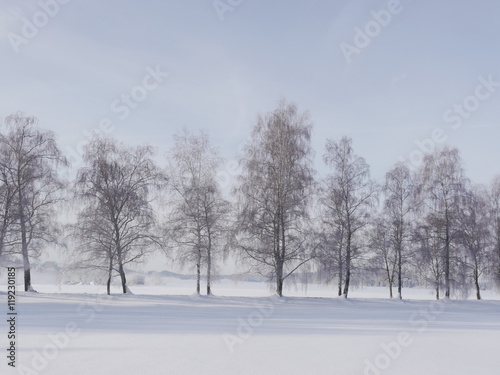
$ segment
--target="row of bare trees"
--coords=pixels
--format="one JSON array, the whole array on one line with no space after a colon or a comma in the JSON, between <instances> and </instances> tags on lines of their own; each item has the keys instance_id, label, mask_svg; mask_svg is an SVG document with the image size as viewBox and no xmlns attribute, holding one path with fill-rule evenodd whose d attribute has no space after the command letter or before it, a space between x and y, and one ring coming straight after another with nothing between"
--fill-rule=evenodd
<instances>
[{"instance_id":1,"label":"row of bare trees","mask_svg":"<svg viewBox=\"0 0 500 375\"><path fill-rule=\"evenodd\" d=\"M72 267L99 271L106 279L108 294L114 276L120 277L123 294L129 292L125 270L130 264L141 262L154 251L162 251L180 263L196 269L196 293L201 293L202 274L206 276L206 293L211 294L212 276L221 260L231 251L237 253L253 271L262 274L275 284L277 295L282 296L284 281L296 273L312 275L324 281L337 283L337 295L347 297L354 279L386 280L391 298L396 285L398 298L402 298L404 285L415 283L433 285L438 299L442 290L448 299L452 292L474 287L477 298L481 299L481 283L488 280L500 281L500 176L488 187L472 184L465 174L459 150L446 147L426 155L421 167L415 170L400 161L387 173L382 185L371 179L368 162L354 152L352 140L346 137L337 140L327 139L322 159L329 173L319 179L314 169L311 142L312 125L308 113L301 113L295 104L282 100L275 110L259 116L240 157L241 172L235 180L230 200L223 195L218 176L223 160L205 132L194 133L184 130L174 135L174 145L167 154L167 167L157 166L155 150L149 146L130 147L110 138L95 137L84 147L83 164L72 182L63 182L57 171L69 165L57 146L53 133L39 129L35 118L17 114L8 117L0 136L0 259L21 258L25 274L25 290L31 290L30 259L36 258L46 244L61 244L73 255ZM56 208L60 209L64 197L76 219L65 227L66 236L57 225Z\"/></svg>"},{"instance_id":2,"label":"row of bare trees","mask_svg":"<svg viewBox=\"0 0 500 375\"><path fill-rule=\"evenodd\" d=\"M403 285L410 282L432 284L436 291L436 298L440 298L440 290L444 290L445 298L449 298L452 290L463 291L472 282L479 300L481 277L487 275L496 281L500 281L499 209L499 178L489 188L473 185L466 176L458 149L446 147L426 155L421 167L413 171L406 163L398 162L387 174L383 184L379 184L371 178L368 163L353 151L352 139L345 137L339 140L327 139L323 160L330 171L323 179L315 179L310 141L312 127L307 113L300 114L295 105L282 101L277 109L258 119L240 161L243 171L234 190L236 199L236 220L233 230L232 248L238 248L255 270L275 281L277 294L282 295L284 281L302 266L303 272L315 271L326 281L337 280L338 295L347 298L353 275L381 275L388 283L392 299L394 283L401 299Z\"/></svg>"},{"instance_id":3,"label":"row of bare trees","mask_svg":"<svg viewBox=\"0 0 500 375\"><path fill-rule=\"evenodd\" d=\"M500 189L500 177L488 187L475 185L466 177L459 149L446 147L426 155L420 168L413 170L405 163L399 162L387 173L383 184L377 184L370 176L369 167L365 160L354 152L351 138L345 137L339 140L327 139L323 160L330 171L323 179L314 179L310 143L311 124L307 113L301 115L294 104L281 102L277 109L259 118L240 162L243 170L236 187L237 217L234 233L236 245L257 270L276 282L276 293L282 294L284 280L300 267L307 264L307 271L316 270L326 281L337 280L338 296L348 296L353 274L379 274L386 280L392 297L393 284L397 285L398 298L402 298L403 285L410 282L431 284L435 288L436 298L440 298L440 290L444 290L445 298L450 298L453 289L461 293L473 284L477 299L481 298L481 281L483 276L488 276L490 280L500 281L499 205Z\"/></svg>"},{"instance_id":4,"label":"row of bare trees","mask_svg":"<svg viewBox=\"0 0 500 375\"><path fill-rule=\"evenodd\" d=\"M474 185L465 175L462 161L458 149L445 147L426 156L421 167L413 172L405 163L398 163L386 174L385 183L378 189L368 189L370 193L378 194L378 200L370 203L369 211L362 223L368 226L358 243L360 248L364 248L356 264L366 272L371 269L382 273L388 285L391 299L393 284L397 285L398 297L402 299L402 286L406 280L434 285L436 298L440 299L440 290L444 290L445 298L449 298L453 287L458 294L466 291L472 283L477 299L481 299L481 277L486 276L498 283L500 279L498 269L500 258L498 237L500 213L499 209L500 181L498 177L488 186ZM333 241L336 253L340 254L343 244L342 240ZM340 258L348 268L348 258ZM337 275L342 275L342 268L337 266ZM346 193L338 194L340 202ZM370 197L369 193L360 197ZM363 168L354 168L361 172Z\"/></svg>"}]
</instances>

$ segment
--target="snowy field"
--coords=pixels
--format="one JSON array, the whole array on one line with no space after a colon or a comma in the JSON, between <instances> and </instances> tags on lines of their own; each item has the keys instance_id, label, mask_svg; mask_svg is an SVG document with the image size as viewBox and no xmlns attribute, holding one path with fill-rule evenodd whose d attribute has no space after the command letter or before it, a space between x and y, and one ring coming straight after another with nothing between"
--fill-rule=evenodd
<instances>
[{"instance_id":1,"label":"snowy field","mask_svg":"<svg viewBox=\"0 0 500 375\"><path fill-rule=\"evenodd\" d=\"M500 299L497 294L485 292L483 301L433 301L432 291L407 288L405 301L389 300L385 288L354 289L349 300L332 297L334 287L311 285L306 289L288 289L284 298L268 297L270 292L267 284L244 282L237 284L226 280L214 285L215 297L193 296L193 280L172 280L168 286L131 286L134 295L104 295L104 287L95 285L34 285L39 294L19 293L17 301L18 319L16 328L18 336L16 370L9 368L5 354L1 359L0 374L48 374L52 375L105 374L215 374L220 375L251 374L340 374L399 374L403 375L464 374L498 375L500 366ZM2 307L1 346L4 353L8 347L6 317L6 285L0 285L0 298Z\"/></svg>"}]
</instances>

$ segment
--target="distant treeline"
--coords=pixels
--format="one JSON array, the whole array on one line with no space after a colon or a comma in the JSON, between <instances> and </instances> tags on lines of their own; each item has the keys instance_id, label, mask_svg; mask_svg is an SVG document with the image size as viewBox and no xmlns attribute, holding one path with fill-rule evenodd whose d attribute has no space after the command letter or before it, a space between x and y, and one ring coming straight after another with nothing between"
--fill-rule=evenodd
<instances>
[{"instance_id":1,"label":"distant treeline","mask_svg":"<svg viewBox=\"0 0 500 375\"><path fill-rule=\"evenodd\" d=\"M105 276L109 294L112 278L119 276L123 293L128 293L126 266L143 261L152 252L160 251L179 264L194 267L196 274L196 292L201 293L202 274L206 284L206 293L211 295L211 281L223 259L232 253L252 273L262 275L276 285L276 293L281 296L287 278L335 282L338 295L347 297L352 283L381 280L387 283L391 298L394 285L402 299L404 285L432 285L438 299L443 291L445 298L473 290L480 300L482 283L500 283L500 176L495 177L488 186L475 184L466 177L459 149L443 147L425 155L417 168L400 161L387 172L384 181L373 181L367 162L354 152L351 138L327 139L322 159L330 171L324 176L318 176L313 168L311 141L312 124L307 113L300 113L295 104L282 100L275 110L259 116L239 157L239 167L231 180L222 169L223 160L205 132L193 133L185 129L177 133L164 165L158 166L152 146L128 146L110 137L95 135L83 148L83 163L72 182L61 179L61 170L71 167L57 144L54 134L38 127L36 118L17 113L7 117L0 134L0 258L3 263L23 261L25 291L32 291L30 262L40 256L47 245L59 247L71 260L67 270L97 272ZM68 209L73 222L62 225L58 213ZM230 195L222 186L232 185Z\"/></svg>"}]
</instances>

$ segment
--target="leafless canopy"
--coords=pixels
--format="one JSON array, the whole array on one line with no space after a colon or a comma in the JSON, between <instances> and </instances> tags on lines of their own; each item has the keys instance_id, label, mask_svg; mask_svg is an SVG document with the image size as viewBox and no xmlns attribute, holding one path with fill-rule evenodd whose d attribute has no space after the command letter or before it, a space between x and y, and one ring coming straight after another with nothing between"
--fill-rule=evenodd
<instances>
[{"instance_id":1,"label":"leafless canopy","mask_svg":"<svg viewBox=\"0 0 500 375\"><path fill-rule=\"evenodd\" d=\"M24 270L25 291L31 290L31 274L30 257L36 257L43 246L48 243L58 243L58 232L54 212L54 205L62 199L61 192L65 186L57 173L58 166L69 164L59 150L53 132L38 129L36 118L17 113L6 118L5 130L0 133L0 167L1 183L0 190L2 202L0 224L0 256L6 244L11 252L22 255Z\"/></svg>"},{"instance_id":2,"label":"leafless canopy","mask_svg":"<svg viewBox=\"0 0 500 375\"><path fill-rule=\"evenodd\" d=\"M152 206L153 193L166 180L152 158L154 153L150 146L127 147L111 139L96 137L86 146L83 159L87 165L79 170L74 189L76 196L84 206L78 214L78 222L74 229L84 258L98 256L97 265L106 264L109 270L108 291L112 271L116 270L121 277L123 293L128 292L124 267L128 264L141 261L154 247L162 244L156 225L156 216Z\"/></svg>"},{"instance_id":3,"label":"leafless canopy","mask_svg":"<svg viewBox=\"0 0 500 375\"><path fill-rule=\"evenodd\" d=\"M207 294L211 295L211 278L217 255L221 255L224 240L227 236L229 226L227 220L231 205L223 197L216 177L222 161L217 150L210 145L207 133L193 134L185 130L174 136L175 144L170 154L171 164L169 168L169 184L172 194L170 202L171 209L167 226L167 234L177 249L177 258L183 264L192 264L196 266L197 278L196 291L200 294L201 265L206 265L207 285Z\"/></svg>"},{"instance_id":4,"label":"leafless canopy","mask_svg":"<svg viewBox=\"0 0 500 375\"><path fill-rule=\"evenodd\" d=\"M327 140L324 161L331 169L332 173L325 178L322 185L320 201L325 209L326 221L329 225L330 230L335 232L336 241L332 242L329 248L323 251L323 258L331 258L337 260L330 262L338 268L337 273L339 282L338 287L338 294L347 297L351 280L353 261L359 254L361 246L361 239L360 232L369 223L370 211L376 201L378 188L376 184L370 177L369 167L364 158L355 154L352 145L352 139L344 137L338 141ZM342 290L342 282L345 284Z\"/></svg>"},{"instance_id":5,"label":"leafless canopy","mask_svg":"<svg viewBox=\"0 0 500 375\"><path fill-rule=\"evenodd\" d=\"M251 141L245 148L241 162L243 172L239 179L239 184L235 191L238 200L237 245L252 263L255 269L276 281L276 292L282 296L283 281L302 265L311 259L311 251L307 229L308 217L308 206L311 197L313 184L312 153L310 142L312 126L307 113L299 113L296 106L282 101L277 109L259 118L253 130Z\"/></svg>"}]
</instances>

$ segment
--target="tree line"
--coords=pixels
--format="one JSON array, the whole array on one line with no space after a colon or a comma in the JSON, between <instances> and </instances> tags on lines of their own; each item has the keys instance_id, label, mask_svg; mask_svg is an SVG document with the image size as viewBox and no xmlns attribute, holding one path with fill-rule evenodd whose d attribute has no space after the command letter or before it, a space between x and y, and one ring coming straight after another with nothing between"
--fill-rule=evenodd
<instances>
[{"instance_id":1,"label":"tree line","mask_svg":"<svg viewBox=\"0 0 500 375\"><path fill-rule=\"evenodd\" d=\"M322 281L336 284L336 293L347 298L353 281L376 280L387 284L391 299L396 286L398 299L403 297L403 287L416 284L433 286L437 299L472 289L480 300L483 283L500 284L500 176L495 177L488 186L475 184L466 176L459 149L445 146L425 155L420 167L412 168L406 162L398 162L386 173L384 181L378 182L371 178L369 164L354 151L352 138L326 139L323 161L328 170L326 176L318 176L314 169L311 142L312 123L307 112L300 112L295 104L282 99L275 109L258 117L239 157L241 169L229 196L225 196L218 177L224 161L204 131L194 133L184 129L174 135L174 144L168 152L165 166L158 165L154 148L148 145L130 146L111 138L96 135L83 147L83 164L72 181L64 181L60 176L61 169L70 165L58 147L54 133L38 127L36 118L17 113L7 117L0 133L0 260L22 260L25 291L32 291L30 265L48 245L61 247L73 257L71 268L94 270L105 276L108 295L113 277L121 279L122 293L128 293L126 266L144 261L149 254L159 251L196 270L196 292L200 295L202 275L206 276L206 293L211 294L212 276L228 254L236 254L251 272L257 272L275 284L276 293L282 297L284 281L300 274ZM69 208L75 218L62 226L57 219L64 206Z\"/></svg>"}]
</instances>

